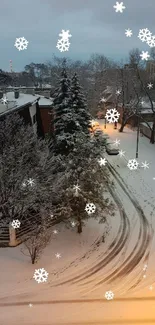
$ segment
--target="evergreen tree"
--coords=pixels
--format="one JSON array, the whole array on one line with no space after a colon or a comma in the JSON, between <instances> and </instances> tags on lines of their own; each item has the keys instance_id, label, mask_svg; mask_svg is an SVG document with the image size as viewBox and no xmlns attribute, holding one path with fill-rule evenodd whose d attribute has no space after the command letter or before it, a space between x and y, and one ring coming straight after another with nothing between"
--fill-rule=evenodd
<instances>
[{"instance_id":1,"label":"evergreen tree","mask_svg":"<svg viewBox=\"0 0 155 325\"><path fill-rule=\"evenodd\" d=\"M100 167L98 160L102 157L101 153L103 150L103 139L102 143L95 138L89 140L87 135L83 133L79 133L79 135L76 139L76 143L73 150L64 158L60 157L56 167L57 173L57 183L52 194L53 202L56 202L57 206L57 215L59 219L63 220L67 226L71 226L73 221L77 227L78 233L81 233L86 221L91 217L98 219L99 222L109 222L107 217L114 215L114 206L108 197L109 187L112 188L112 183L109 177L108 167L104 166ZM96 207L96 212L90 215L85 211L86 203L93 203Z\"/></svg>"},{"instance_id":2,"label":"evergreen tree","mask_svg":"<svg viewBox=\"0 0 155 325\"><path fill-rule=\"evenodd\" d=\"M54 125L53 140L53 150L57 153L66 154L68 153L70 149L74 147L74 134L75 132L78 128L77 117L72 108L71 96L70 89L70 82L67 76L66 70L67 69L63 68L62 75L62 77L60 81L60 85L57 89L55 93L53 102L54 110L53 127Z\"/></svg>"},{"instance_id":3,"label":"evergreen tree","mask_svg":"<svg viewBox=\"0 0 155 325\"><path fill-rule=\"evenodd\" d=\"M89 128L91 127L91 122L92 118L90 113L89 112L87 107L86 100L83 93L82 94L82 89L80 85L79 86L79 82L77 74L75 73L72 79L71 92L72 106L77 117L77 120L82 129L82 131L86 134L90 133L89 132Z\"/></svg>"}]
</instances>

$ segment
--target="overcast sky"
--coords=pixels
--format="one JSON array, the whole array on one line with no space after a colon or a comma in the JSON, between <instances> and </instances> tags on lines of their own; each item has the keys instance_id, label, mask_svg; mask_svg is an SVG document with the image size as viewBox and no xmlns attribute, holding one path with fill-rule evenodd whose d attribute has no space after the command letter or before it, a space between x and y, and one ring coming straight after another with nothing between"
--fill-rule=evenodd
<instances>
[{"instance_id":1,"label":"overcast sky","mask_svg":"<svg viewBox=\"0 0 155 325\"><path fill-rule=\"evenodd\" d=\"M0 53L0 68L9 71L9 60L12 59L14 72L23 70L25 65L31 62L42 63L51 58L53 53L60 57L69 57L73 59L88 59L92 53L100 53L111 58L115 58L119 60L127 57L129 50L135 47L145 51L150 50L149 46L137 38L139 30L146 27L155 35L155 0L124 0L123 2L126 8L122 13L116 13L114 7L116 0L0 0L0 42L1 46ZM62 29L69 30L72 35L69 52L61 52L56 48L57 40ZM14 47L16 37L25 37L29 42L27 50L19 51ZM125 29L129 28L133 31L133 36L129 38L125 36Z\"/></svg>"}]
</instances>

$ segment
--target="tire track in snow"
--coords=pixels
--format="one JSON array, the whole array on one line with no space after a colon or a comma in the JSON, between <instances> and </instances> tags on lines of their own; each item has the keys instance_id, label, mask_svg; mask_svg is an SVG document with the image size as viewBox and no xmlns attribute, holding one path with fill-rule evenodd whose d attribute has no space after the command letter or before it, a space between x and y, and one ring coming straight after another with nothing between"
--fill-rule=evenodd
<instances>
[{"instance_id":1,"label":"tire track in snow","mask_svg":"<svg viewBox=\"0 0 155 325\"><path fill-rule=\"evenodd\" d=\"M131 201L135 208L139 217L140 223L140 228L138 240L135 246L135 250L134 250L134 254L137 247L138 249L136 254L133 255L133 252L128 256L115 276L111 278L114 282L114 280L119 278L130 273L139 263L146 253L147 255L148 253L147 248L150 248L150 244L152 237L152 231L149 224L147 219L144 214L144 213L136 199L130 191L122 178L112 165L108 162L109 166L110 166L110 170L117 181L128 197L130 201ZM110 279L110 277L105 278L106 281ZM139 246L140 238L141 239L141 243Z\"/></svg>"},{"instance_id":2,"label":"tire track in snow","mask_svg":"<svg viewBox=\"0 0 155 325\"><path fill-rule=\"evenodd\" d=\"M121 221L119 229L117 234L115 238L106 251L102 256L102 260L92 267L80 274L67 280L60 282L57 284L51 286L53 287L58 286L64 284L71 283L75 283L77 280L88 278L89 273L91 275L95 273L96 273L98 268L102 268L112 261L121 251L124 247L124 245L126 242L128 238L130 232L129 230L130 224L127 216L124 210L120 207L122 206L121 202L116 194L109 187L109 190L112 195L114 200L118 207L120 213ZM104 255L106 257L103 259ZM107 250L108 252L108 257L107 254ZM104 264L103 266L103 262L104 260Z\"/></svg>"},{"instance_id":3,"label":"tire track in snow","mask_svg":"<svg viewBox=\"0 0 155 325\"><path fill-rule=\"evenodd\" d=\"M129 194L128 190L126 190L127 186L121 178L120 176L110 163L108 162L109 169L111 173L115 179L127 196L136 210L138 214L140 222L139 237L138 235L137 241L135 244L134 248L130 254L121 265L110 274L106 277L99 281L94 285L95 288L101 285L106 282L109 283L113 282L127 275L133 271L134 269L139 263L145 255L147 253L147 249L151 245L149 245L152 238L152 236L150 236L150 227L148 222L143 212L143 211L136 200L132 195L131 193ZM93 278L91 281L87 281L79 285L82 286L88 284L94 281ZM105 265L104 261L97 270L98 273ZM94 273L94 272L87 275L87 278L93 275ZM79 279L78 281L74 281L73 283L79 283ZM82 279L82 280L86 279L86 276Z\"/></svg>"}]
</instances>

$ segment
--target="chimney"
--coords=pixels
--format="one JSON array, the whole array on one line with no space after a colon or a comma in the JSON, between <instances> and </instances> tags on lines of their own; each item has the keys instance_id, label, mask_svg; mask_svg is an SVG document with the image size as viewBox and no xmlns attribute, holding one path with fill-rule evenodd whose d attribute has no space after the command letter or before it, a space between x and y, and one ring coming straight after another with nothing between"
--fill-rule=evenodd
<instances>
[{"instance_id":1,"label":"chimney","mask_svg":"<svg viewBox=\"0 0 155 325\"><path fill-rule=\"evenodd\" d=\"M19 97L19 89L15 89L14 91L14 95L15 99L18 99Z\"/></svg>"}]
</instances>

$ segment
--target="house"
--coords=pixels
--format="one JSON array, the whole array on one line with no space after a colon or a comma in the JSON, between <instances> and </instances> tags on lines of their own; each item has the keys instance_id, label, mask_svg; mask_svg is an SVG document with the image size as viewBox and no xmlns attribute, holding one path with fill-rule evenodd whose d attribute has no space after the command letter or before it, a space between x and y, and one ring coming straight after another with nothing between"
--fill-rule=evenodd
<instances>
[{"instance_id":1,"label":"house","mask_svg":"<svg viewBox=\"0 0 155 325\"><path fill-rule=\"evenodd\" d=\"M34 133L38 133L38 136L42 136L44 135L40 113L39 103L40 96L36 95L24 94L20 92L17 90L13 91L15 92L10 91L5 94L0 93L0 98L1 96L0 103L0 119L2 120L7 114L11 114L14 112L18 112L20 116L24 119L25 123L33 126ZM3 103L3 98L6 98L6 103Z\"/></svg>"},{"instance_id":2,"label":"house","mask_svg":"<svg viewBox=\"0 0 155 325\"><path fill-rule=\"evenodd\" d=\"M48 98L43 96L40 96L39 102L40 112L42 123L44 135L51 134L53 130L53 127L51 125L51 120L53 119L52 115L53 117L52 105L53 107L53 100L52 98Z\"/></svg>"},{"instance_id":3,"label":"house","mask_svg":"<svg viewBox=\"0 0 155 325\"><path fill-rule=\"evenodd\" d=\"M149 122L147 123L143 122L141 123L140 124L140 128L141 134L145 136L150 139L151 137L151 132L150 127L152 130L153 122ZM154 134L154 141L155 139L155 132Z\"/></svg>"},{"instance_id":4,"label":"house","mask_svg":"<svg viewBox=\"0 0 155 325\"><path fill-rule=\"evenodd\" d=\"M152 113L151 105L147 98L143 97L139 108L139 112L141 117L141 122L146 122L144 121L151 122L153 121L153 111ZM138 118L137 114L132 116L131 117L128 121L128 124L132 126L132 127L136 127L138 124ZM127 110L128 108L130 112L132 106L133 108L132 110L136 112L137 111L138 113L138 108L134 108L133 104L126 104L125 109ZM119 121L120 124L122 120L122 118L123 112L122 107L118 107L118 110L120 114ZM155 104L153 101L154 108L155 110Z\"/></svg>"}]
</instances>

